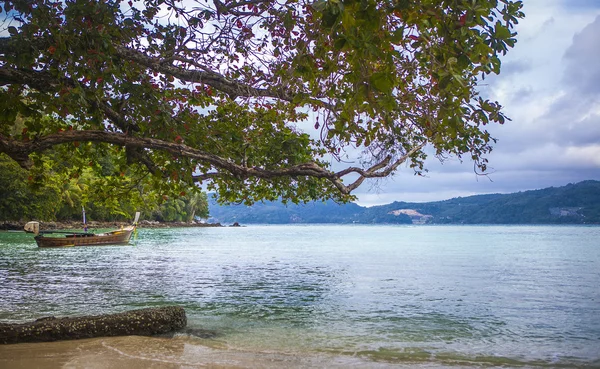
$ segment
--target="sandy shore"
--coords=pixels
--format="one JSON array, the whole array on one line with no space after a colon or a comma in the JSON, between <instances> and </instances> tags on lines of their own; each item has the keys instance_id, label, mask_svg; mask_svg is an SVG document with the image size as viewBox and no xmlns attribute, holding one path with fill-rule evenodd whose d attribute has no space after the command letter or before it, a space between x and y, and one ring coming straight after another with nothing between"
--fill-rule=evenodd
<instances>
[{"instance_id":1,"label":"sandy shore","mask_svg":"<svg viewBox=\"0 0 600 369\"><path fill-rule=\"evenodd\" d=\"M119 368L142 369L209 368L229 369L236 368L313 368L317 367L338 368L356 367L367 368L383 368L389 366L382 363L371 362L349 355L339 355L301 352L287 353L264 351L248 351L232 349L222 342L211 340L204 340L183 336L172 338L128 336L124 337L110 337L58 342L6 345L0 345L0 369L46 369L65 368L108 369Z\"/></svg>"}]
</instances>

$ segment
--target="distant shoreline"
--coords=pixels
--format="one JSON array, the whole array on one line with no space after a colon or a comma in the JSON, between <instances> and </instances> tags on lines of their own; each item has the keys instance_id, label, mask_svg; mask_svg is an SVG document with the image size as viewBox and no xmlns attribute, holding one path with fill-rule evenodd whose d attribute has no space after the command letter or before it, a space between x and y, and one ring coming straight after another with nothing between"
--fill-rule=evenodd
<instances>
[{"instance_id":1,"label":"distant shoreline","mask_svg":"<svg viewBox=\"0 0 600 369\"><path fill-rule=\"evenodd\" d=\"M221 223L180 222L163 222L143 220L138 223L140 228L164 228L187 227L224 227ZM82 222L78 221L54 222L46 222L40 221L40 230L65 230L83 230L84 227ZM122 226L126 226L132 224L129 222L107 222L91 221L87 223L88 230L114 228L118 228ZM25 222L6 221L0 223L0 230L23 230Z\"/></svg>"}]
</instances>

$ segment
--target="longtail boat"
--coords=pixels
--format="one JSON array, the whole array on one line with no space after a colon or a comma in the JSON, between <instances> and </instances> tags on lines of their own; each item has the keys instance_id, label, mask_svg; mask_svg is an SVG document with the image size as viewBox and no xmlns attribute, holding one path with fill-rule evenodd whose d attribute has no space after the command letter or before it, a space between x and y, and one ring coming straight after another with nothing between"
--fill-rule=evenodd
<instances>
[{"instance_id":1,"label":"longtail boat","mask_svg":"<svg viewBox=\"0 0 600 369\"><path fill-rule=\"evenodd\" d=\"M25 232L37 234L34 238L39 247L57 247L80 246L110 245L127 244L135 230L139 219L139 212L137 212L135 219L132 225L120 229L102 233L77 232L65 231L39 231L39 222L28 222L25 226Z\"/></svg>"}]
</instances>

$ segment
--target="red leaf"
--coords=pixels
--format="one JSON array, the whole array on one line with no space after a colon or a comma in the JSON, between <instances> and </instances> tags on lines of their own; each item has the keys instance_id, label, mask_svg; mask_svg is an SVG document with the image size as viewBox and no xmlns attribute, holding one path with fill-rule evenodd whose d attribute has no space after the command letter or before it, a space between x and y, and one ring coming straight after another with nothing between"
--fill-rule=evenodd
<instances>
[{"instance_id":1,"label":"red leaf","mask_svg":"<svg viewBox=\"0 0 600 369\"><path fill-rule=\"evenodd\" d=\"M419 37L414 35L409 35L408 37L413 40L418 41L419 39Z\"/></svg>"}]
</instances>

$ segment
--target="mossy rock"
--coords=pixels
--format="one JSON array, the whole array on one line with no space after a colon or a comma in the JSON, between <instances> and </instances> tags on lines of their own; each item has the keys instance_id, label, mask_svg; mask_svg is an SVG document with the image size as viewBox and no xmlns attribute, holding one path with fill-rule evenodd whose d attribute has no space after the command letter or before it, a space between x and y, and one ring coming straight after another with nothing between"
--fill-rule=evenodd
<instances>
[{"instance_id":1,"label":"mossy rock","mask_svg":"<svg viewBox=\"0 0 600 369\"><path fill-rule=\"evenodd\" d=\"M45 342L109 336L121 336L132 335L149 336L167 333L183 329L188 322L183 308L176 306L167 307L140 309L114 314L65 318L47 317L32 322L17 324L6 324L0 323L0 344L6 344L30 342Z\"/></svg>"}]
</instances>

